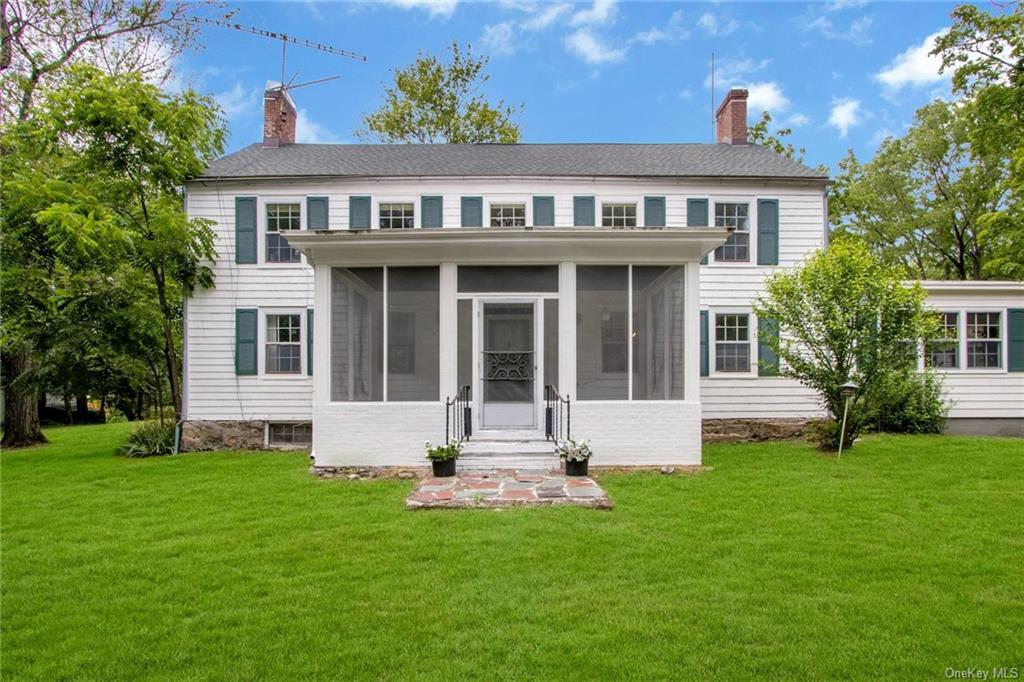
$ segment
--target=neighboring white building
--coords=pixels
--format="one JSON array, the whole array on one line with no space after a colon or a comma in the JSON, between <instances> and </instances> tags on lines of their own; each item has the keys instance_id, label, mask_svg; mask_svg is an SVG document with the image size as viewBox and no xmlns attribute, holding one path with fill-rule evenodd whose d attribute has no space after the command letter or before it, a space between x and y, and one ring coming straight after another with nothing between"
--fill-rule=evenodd
<instances>
[{"instance_id":1,"label":"neighboring white building","mask_svg":"<svg viewBox=\"0 0 1024 682\"><path fill-rule=\"evenodd\" d=\"M217 237L216 288L199 292L186 305L184 444L191 447L308 444L318 467L420 464L425 440L443 441L467 415L473 441L543 438L550 419L565 427L565 404L549 398L557 393L569 399L572 435L591 440L602 464L699 464L702 419L805 419L822 414L814 393L776 374L776 366L760 347L752 304L771 272L798 264L827 243L826 175L746 141L746 92L732 90L720 106L718 144L334 145L293 144L295 107L286 93L267 90L265 141L220 159L187 186L187 213L212 220ZM943 370L952 405L951 424L978 431L1022 432L1024 423L1024 284L928 282L931 299L958 332L954 348L929 349L929 357L953 366ZM447 403L454 397L468 398L466 412Z\"/></svg>"}]
</instances>

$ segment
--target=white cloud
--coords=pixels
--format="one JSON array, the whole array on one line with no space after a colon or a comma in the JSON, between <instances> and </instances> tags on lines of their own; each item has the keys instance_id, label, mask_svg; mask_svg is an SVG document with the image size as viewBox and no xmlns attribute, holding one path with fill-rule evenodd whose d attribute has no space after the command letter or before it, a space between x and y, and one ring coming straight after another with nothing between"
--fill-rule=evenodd
<instances>
[{"instance_id":1,"label":"white cloud","mask_svg":"<svg viewBox=\"0 0 1024 682\"><path fill-rule=\"evenodd\" d=\"M862 119L861 104L859 100L852 98L844 98L833 101L828 124L836 128L842 138L846 137L849 129L860 124Z\"/></svg>"},{"instance_id":2,"label":"white cloud","mask_svg":"<svg viewBox=\"0 0 1024 682\"><path fill-rule=\"evenodd\" d=\"M625 58L627 48L615 48L609 45L586 28L582 28L565 37L565 45L568 50L588 64L597 65L618 62Z\"/></svg>"},{"instance_id":3,"label":"white cloud","mask_svg":"<svg viewBox=\"0 0 1024 682\"><path fill-rule=\"evenodd\" d=\"M920 44L912 46L897 56L884 68L875 74L874 78L892 91L897 91L907 86L916 87L933 84L949 76L940 75L941 57L929 54L934 49L935 41L945 33L947 29L943 29L926 37Z\"/></svg>"},{"instance_id":4,"label":"white cloud","mask_svg":"<svg viewBox=\"0 0 1024 682\"><path fill-rule=\"evenodd\" d=\"M746 81L748 76L762 69L772 62L768 59L757 61L747 58L737 60L723 59L716 62L715 71L715 86L734 87L740 87ZM705 78L704 87L711 88L711 82L710 74Z\"/></svg>"},{"instance_id":5,"label":"white cloud","mask_svg":"<svg viewBox=\"0 0 1024 682\"><path fill-rule=\"evenodd\" d=\"M804 17L802 29L806 32L817 32L827 39L847 41L859 45L864 45L873 41L870 32L874 19L869 15L853 20L845 30L836 26L830 18L824 15L820 15L813 18Z\"/></svg>"},{"instance_id":6,"label":"white cloud","mask_svg":"<svg viewBox=\"0 0 1024 682\"><path fill-rule=\"evenodd\" d=\"M784 122L786 126L794 128L804 126L811 122L810 121L809 117L801 113L794 113L787 118Z\"/></svg>"},{"instance_id":7,"label":"white cloud","mask_svg":"<svg viewBox=\"0 0 1024 682\"><path fill-rule=\"evenodd\" d=\"M562 16L571 10L571 3L557 3L544 6L543 10L531 12L531 18L522 21L521 25L523 29L536 31L545 29L552 25Z\"/></svg>"},{"instance_id":8,"label":"white cloud","mask_svg":"<svg viewBox=\"0 0 1024 682\"><path fill-rule=\"evenodd\" d=\"M759 113L766 110L774 114L786 111L790 105L790 100L786 98L778 84L774 82L757 82L746 85L748 92L748 110Z\"/></svg>"},{"instance_id":9,"label":"white cloud","mask_svg":"<svg viewBox=\"0 0 1024 682\"><path fill-rule=\"evenodd\" d=\"M570 25L574 26L606 25L614 22L617 16L617 4L616 0L594 0L592 5L589 9L579 10L570 18Z\"/></svg>"},{"instance_id":10,"label":"white cloud","mask_svg":"<svg viewBox=\"0 0 1024 682\"><path fill-rule=\"evenodd\" d=\"M825 3L826 10L831 12L840 11L847 9L860 7L867 4L868 0L832 0Z\"/></svg>"},{"instance_id":11,"label":"white cloud","mask_svg":"<svg viewBox=\"0 0 1024 682\"><path fill-rule=\"evenodd\" d=\"M230 90L215 94L214 98L222 109L227 119L234 119L246 113L262 113L261 103L259 99L260 92L259 88L245 88L241 82L237 82Z\"/></svg>"},{"instance_id":12,"label":"white cloud","mask_svg":"<svg viewBox=\"0 0 1024 682\"><path fill-rule=\"evenodd\" d=\"M664 27L653 27L646 31L639 32L633 37L632 42L639 42L649 46L660 42L683 40L689 37L689 33L683 24L683 12L680 10L675 10L670 16Z\"/></svg>"},{"instance_id":13,"label":"white cloud","mask_svg":"<svg viewBox=\"0 0 1024 682\"><path fill-rule=\"evenodd\" d=\"M311 119L308 115L306 108L300 108L297 113L296 124L296 142L301 143L337 143L341 141L338 137L325 126Z\"/></svg>"},{"instance_id":14,"label":"white cloud","mask_svg":"<svg viewBox=\"0 0 1024 682\"><path fill-rule=\"evenodd\" d=\"M738 22L731 18L721 22L718 19L714 14L707 12L702 15L698 20L697 24L708 36L726 36L736 31L739 27Z\"/></svg>"},{"instance_id":15,"label":"white cloud","mask_svg":"<svg viewBox=\"0 0 1024 682\"><path fill-rule=\"evenodd\" d=\"M481 38L481 42L484 48L494 55L509 55L513 54L518 43L515 39L515 24L511 21L504 21L497 24L489 25L485 25Z\"/></svg>"},{"instance_id":16,"label":"white cloud","mask_svg":"<svg viewBox=\"0 0 1024 682\"><path fill-rule=\"evenodd\" d=\"M430 17L434 17L447 19L452 16L458 6L459 0L390 0L391 4L404 9L421 9L426 11Z\"/></svg>"},{"instance_id":17,"label":"white cloud","mask_svg":"<svg viewBox=\"0 0 1024 682\"><path fill-rule=\"evenodd\" d=\"M689 88L685 88L677 94L679 98L685 100L689 100L693 98L693 92Z\"/></svg>"}]
</instances>

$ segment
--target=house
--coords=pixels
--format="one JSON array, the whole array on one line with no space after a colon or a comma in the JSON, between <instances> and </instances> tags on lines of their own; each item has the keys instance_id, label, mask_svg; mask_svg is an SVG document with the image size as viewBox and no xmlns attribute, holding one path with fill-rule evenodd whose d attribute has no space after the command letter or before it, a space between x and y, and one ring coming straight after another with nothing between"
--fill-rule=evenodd
<instances>
[{"instance_id":1,"label":"house","mask_svg":"<svg viewBox=\"0 0 1024 682\"><path fill-rule=\"evenodd\" d=\"M469 434L479 454L495 443L542 444L552 430L591 440L602 464L653 465L700 463L702 426L718 420L776 426L822 414L814 393L777 373L777 361L758 341L758 323L750 308L772 271L797 265L828 242L826 175L747 141L746 91L730 90L717 110L717 144L355 145L294 144L296 109L287 92L270 87L265 94L264 141L217 160L185 189L188 215L211 220L217 235L216 289L198 292L187 304L185 320L185 418L182 435L184 447L310 447L316 467L421 464L424 442ZM969 429L1014 431L1024 423L1024 284L927 282L956 337L928 355L948 373L954 416Z\"/></svg>"}]
</instances>

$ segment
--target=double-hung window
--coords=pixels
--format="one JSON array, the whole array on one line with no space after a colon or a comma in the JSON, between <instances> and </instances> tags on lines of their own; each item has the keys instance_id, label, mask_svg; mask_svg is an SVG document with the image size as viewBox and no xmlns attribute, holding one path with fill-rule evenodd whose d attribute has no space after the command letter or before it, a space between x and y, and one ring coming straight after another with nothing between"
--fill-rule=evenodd
<instances>
[{"instance_id":1,"label":"double-hung window","mask_svg":"<svg viewBox=\"0 0 1024 682\"><path fill-rule=\"evenodd\" d=\"M942 312L940 316L940 326L937 338L930 340L926 343L925 356L925 364L929 367L947 369L959 368L959 314L955 312Z\"/></svg>"},{"instance_id":2,"label":"double-hung window","mask_svg":"<svg viewBox=\"0 0 1024 682\"><path fill-rule=\"evenodd\" d=\"M525 204L490 204L490 227L526 227L526 211Z\"/></svg>"},{"instance_id":3,"label":"double-hung window","mask_svg":"<svg viewBox=\"0 0 1024 682\"><path fill-rule=\"evenodd\" d=\"M301 226L301 211L299 203L267 203L266 208L266 261L272 263L297 263L301 261L300 253L288 244L285 236L288 232L299 230Z\"/></svg>"},{"instance_id":4,"label":"double-hung window","mask_svg":"<svg viewBox=\"0 0 1024 682\"><path fill-rule=\"evenodd\" d=\"M750 261L749 248L750 239L749 228L748 203L715 203L715 227L734 228L734 232L729 237L726 242L715 250L715 262L746 262Z\"/></svg>"},{"instance_id":5,"label":"double-hung window","mask_svg":"<svg viewBox=\"0 0 1024 682\"><path fill-rule=\"evenodd\" d=\"M301 314L267 314L266 319L265 368L266 374L298 374L302 372L301 359Z\"/></svg>"},{"instance_id":6,"label":"double-hung window","mask_svg":"<svg viewBox=\"0 0 1024 682\"><path fill-rule=\"evenodd\" d=\"M379 206L379 228L384 229L413 228L415 224L414 211L414 203L381 203Z\"/></svg>"},{"instance_id":7,"label":"double-hung window","mask_svg":"<svg viewBox=\"0 0 1024 682\"><path fill-rule=\"evenodd\" d=\"M617 228L636 227L637 223L636 203L604 203L602 206L602 227L612 227Z\"/></svg>"},{"instance_id":8,"label":"double-hung window","mask_svg":"<svg viewBox=\"0 0 1024 682\"><path fill-rule=\"evenodd\" d=\"M1001 340L1001 312L966 312L967 368L1001 368L1002 345Z\"/></svg>"},{"instance_id":9,"label":"double-hung window","mask_svg":"<svg viewBox=\"0 0 1024 682\"><path fill-rule=\"evenodd\" d=\"M749 314L715 314L715 372L732 373L749 373L751 368L750 359L751 354L750 329Z\"/></svg>"}]
</instances>

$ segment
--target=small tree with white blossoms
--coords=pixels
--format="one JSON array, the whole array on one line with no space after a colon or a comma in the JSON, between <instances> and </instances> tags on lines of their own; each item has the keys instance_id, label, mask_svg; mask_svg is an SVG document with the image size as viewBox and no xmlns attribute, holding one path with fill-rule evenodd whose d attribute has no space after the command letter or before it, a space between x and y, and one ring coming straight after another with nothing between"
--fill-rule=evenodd
<instances>
[{"instance_id":1,"label":"small tree with white blossoms","mask_svg":"<svg viewBox=\"0 0 1024 682\"><path fill-rule=\"evenodd\" d=\"M840 386L851 380L861 387L851 401L844 442L848 447L864 425L864 405L888 378L901 373L913 382L916 363L907 361L921 339L937 338L936 316L924 308L925 293L919 284L906 285L901 269L883 264L860 240L838 235L830 246L811 257L801 268L777 273L767 280L764 294L755 302L754 310L760 320L775 320L780 333L770 333L771 325L760 324L762 341L781 358L780 375L793 378L818 393L832 420L822 426L816 440L823 449L837 449L844 404Z\"/></svg>"}]
</instances>

